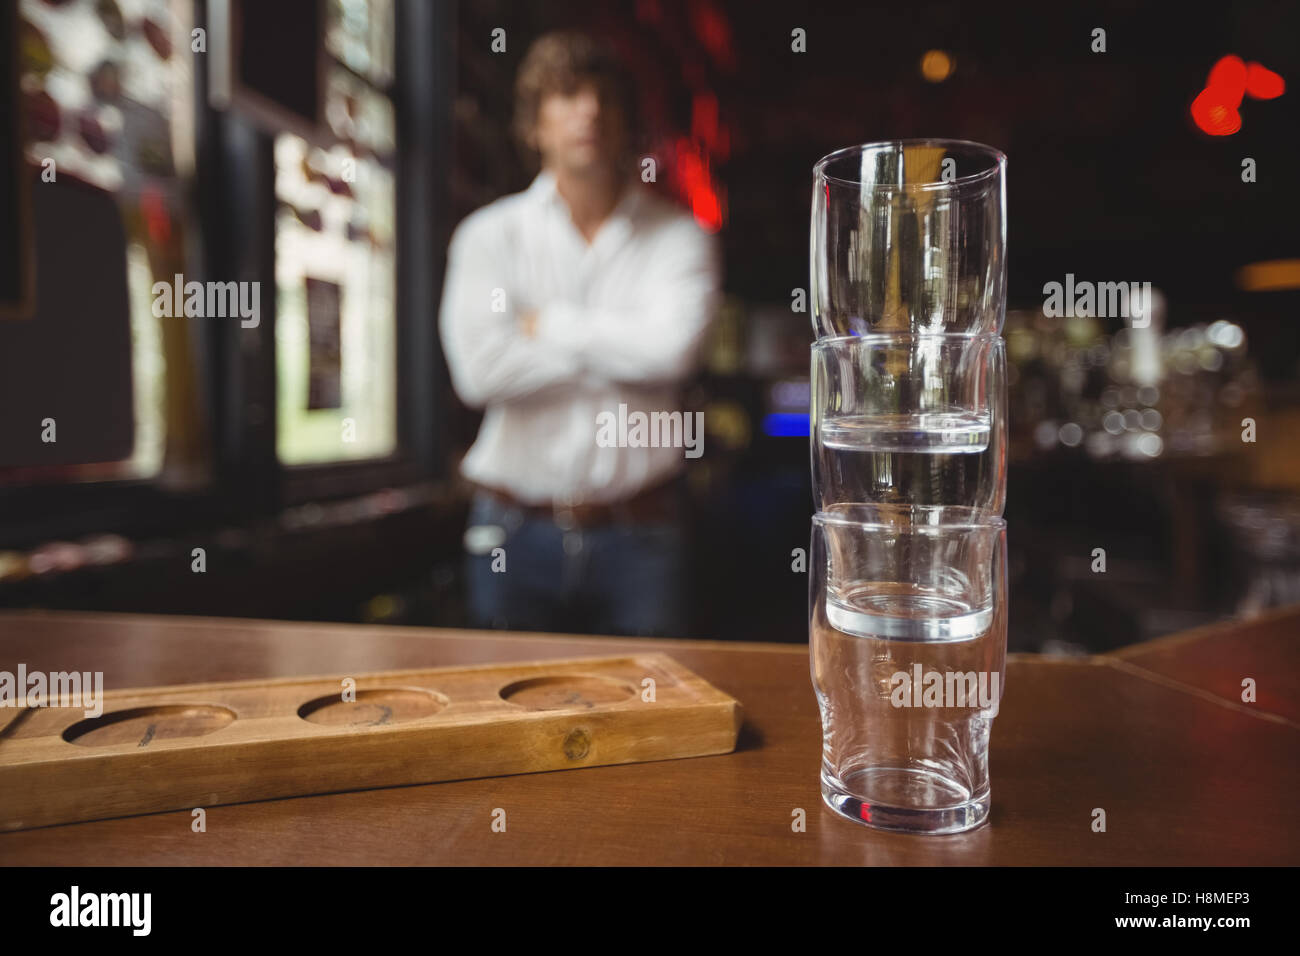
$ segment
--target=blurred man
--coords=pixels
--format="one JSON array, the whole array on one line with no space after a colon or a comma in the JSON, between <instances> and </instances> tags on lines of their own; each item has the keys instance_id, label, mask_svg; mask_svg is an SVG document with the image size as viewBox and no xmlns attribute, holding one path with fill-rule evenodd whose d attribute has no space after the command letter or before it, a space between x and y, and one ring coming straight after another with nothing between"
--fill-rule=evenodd
<instances>
[{"instance_id":1,"label":"blurred man","mask_svg":"<svg viewBox=\"0 0 1300 956\"><path fill-rule=\"evenodd\" d=\"M581 34L561 33L541 37L528 52L517 75L516 133L542 166L528 190L496 200L465 218L452 236L439 327L455 390L468 405L487 409L476 440L460 468L476 488L465 538L470 610L478 627L636 634L683 634L686 626L682 470L700 449L649 444L644 433L604 426L643 414L680 412L679 385L695 371L718 293L720 269L715 245L685 212L656 196L637 174L637 158L630 150L634 98L627 75L612 50Z\"/></svg>"}]
</instances>

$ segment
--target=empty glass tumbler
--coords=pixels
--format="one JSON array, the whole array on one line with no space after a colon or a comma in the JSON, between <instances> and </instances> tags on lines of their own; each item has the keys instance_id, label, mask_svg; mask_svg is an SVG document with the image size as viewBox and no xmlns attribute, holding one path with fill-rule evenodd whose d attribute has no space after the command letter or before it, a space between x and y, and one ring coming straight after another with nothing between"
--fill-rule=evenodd
<instances>
[{"instance_id":1,"label":"empty glass tumbler","mask_svg":"<svg viewBox=\"0 0 1300 956\"><path fill-rule=\"evenodd\" d=\"M819 510L843 503L967 506L987 515L1001 515L1005 502L1006 434L1006 366L1004 341L997 334L869 334L820 339L811 348L811 461L814 496Z\"/></svg>"},{"instance_id":2,"label":"empty glass tumbler","mask_svg":"<svg viewBox=\"0 0 1300 956\"><path fill-rule=\"evenodd\" d=\"M931 139L872 143L839 150L821 159L814 167L810 246L812 317L815 337L882 332L1001 332L1005 314L1006 235L1005 198L1006 157L996 149L967 141Z\"/></svg>"},{"instance_id":3,"label":"empty glass tumbler","mask_svg":"<svg viewBox=\"0 0 1300 956\"><path fill-rule=\"evenodd\" d=\"M822 794L827 805L845 817L872 827L926 833L955 833L984 823L990 808L989 740L1004 688L1007 626L1005 521L964 507L850 504L824 511L814 516L811 546L809 614L811 673L823 725Z\"/></svg>"}]
</instances>

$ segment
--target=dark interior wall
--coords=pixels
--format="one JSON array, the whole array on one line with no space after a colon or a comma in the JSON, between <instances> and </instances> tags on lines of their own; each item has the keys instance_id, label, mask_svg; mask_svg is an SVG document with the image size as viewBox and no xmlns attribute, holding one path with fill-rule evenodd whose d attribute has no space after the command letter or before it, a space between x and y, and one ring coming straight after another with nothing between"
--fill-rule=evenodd
<instances>
[{"instance_id":1,"label":"dark interior wall","mask_svg":"<svg viewBox=\"0 0 1300 956\"><path fill-rule=\"evenodd\" d=\"M689 133L691 94L702 89L717 95L719 118L729 131L729 154L714 166L728 197L725 243L728 289L749 302L789 302L790 290L807 283L807 218L812 164L834 148L879 139L937 136L971 139L1000 147L1008 156L1009 288L1012 307L1039 307L1044 283L1074 275L1112 281L1150 281L1168 295L1171 325L1234 315L1260 343L1263 373L1275 379L1295 377L1300 340L1292 317L1300 303L1296 292L1248 293L1235 286L1234 272L1245 263L1294 255L1294 222L1300 206L1289 174L1300 147L1300 94L1294 88L1277 100L1244 102L1242 129L1230 137L1209 137L1192 126L1187 110L1218 58L1232 52L1300 82L1300 5L1284 2L1175 6L1108 1L1081 8L1023 0L994 5L942 2L797 5L769 0L631 0L597 5L569 0L539 5L495 1L460 5L454 218L527 183L527 173L509 137L514 71L532 39L548 29L573 27L604 32L629 51L629 63L639 72L651 140L665 129ZM927 49L945 49L956 61L953 76L937 85L923 80L918 63ZM497 27L507 30L507 51L492 54L489 34ZM1241 182L1242 158L1256 159L1257 182ZM807 53L791 52L791 30L806 31ZM1106 52L1092 52L1095 28L1105 29ZM709 34L720 34L731 57L719 56Z\"/></svg>"},{"instance_id":2,"label":"dark interior wall","mask_svg":"<svg viewBox=\"0 0 1300 956\"><path fill-rule=\"evenodd\" d=\"M1300 209L1289 174L1300 140L1296 94L1243 104L1241 132L1212 139L1192 127L1186 110L1216 59L1233 52L1300 79L1300 7L1294 4L1224 4L1187 7L1102 2L1077 11L1056 3L963 4L925 3L810 8L796 13L778 4L730 5L743 64L723 90L723 114L736 124L735 152L724 173L730 186L729 276L737 289L778 300L805 280L807 203L811 164L831 148L878 139L937 136L971 139L996 145L1008 155L1009 280L1011 305L1041 306L1043 283L1066 275L1149 280L1167 293L1174 323L1209 307L1245 310L1269 321L1249 330L1279 339L1294 362L1297 343L1282 317L1295 311L1295 296L1241 293L1233 284L1233 272L1242 263L1294 254L1294 216ZM917 66L929 48L945 49L955 58L955 73L943 84L926 83ZM808 54L789 53L789 26L808 29ZM1255 157L1260 173L1256 183L1241 182L1241 158ZM1095 27L1106 29L1106 53L1090 52Z\"/></svg>"}]
</instances>

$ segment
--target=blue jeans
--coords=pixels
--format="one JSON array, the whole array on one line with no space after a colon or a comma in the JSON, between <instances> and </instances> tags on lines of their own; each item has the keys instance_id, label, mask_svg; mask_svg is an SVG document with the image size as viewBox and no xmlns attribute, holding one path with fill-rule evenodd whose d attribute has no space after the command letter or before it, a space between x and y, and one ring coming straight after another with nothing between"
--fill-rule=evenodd
<instances>
[{"instance_id":1,"label":"blue jeans","mask_svg":"<svg viewBox=\"0 0 1300 956\"><path fill-rule=\"evenodd\" d=\"M472 500L465 543L468 602L472 626L480 628L652 636L685 636L685 541L681 524L614 525L565 531L547 517L532 515L480 492Z\"/></svg>"}]
</instances>

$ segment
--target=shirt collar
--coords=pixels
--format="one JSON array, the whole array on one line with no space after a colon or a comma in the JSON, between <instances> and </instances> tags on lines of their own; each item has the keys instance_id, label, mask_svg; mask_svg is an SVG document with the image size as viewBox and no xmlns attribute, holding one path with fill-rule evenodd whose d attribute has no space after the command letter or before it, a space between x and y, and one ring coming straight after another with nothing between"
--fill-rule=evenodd
<instances>
[{"instance_id":1,"label":"shirt collar","mask_svg":"<svg viewBox=\"0 0 1300 956\"><path fill-rule=\"evenodd\" d=\"M544 168L536 175L527 192L542 203L562 209L567 213L567 205L558 192L557 182L553 174ZM639 205L641 196L636 182L629 179L625 184L623 193L610 215L610 224L631 219Z\"/></svg>"},{"instance_id":2,"label":"shirt collar","mask_svg":"<svg viewBox=\"0 0 1300 956\"><path fill-rule=\"evenodd\" d=\"M529 194L542 202L553 203L560 198L558 192L554 175L548 171L543 169L536 176L528 189Z\"/></svg>"}]
</instances>

